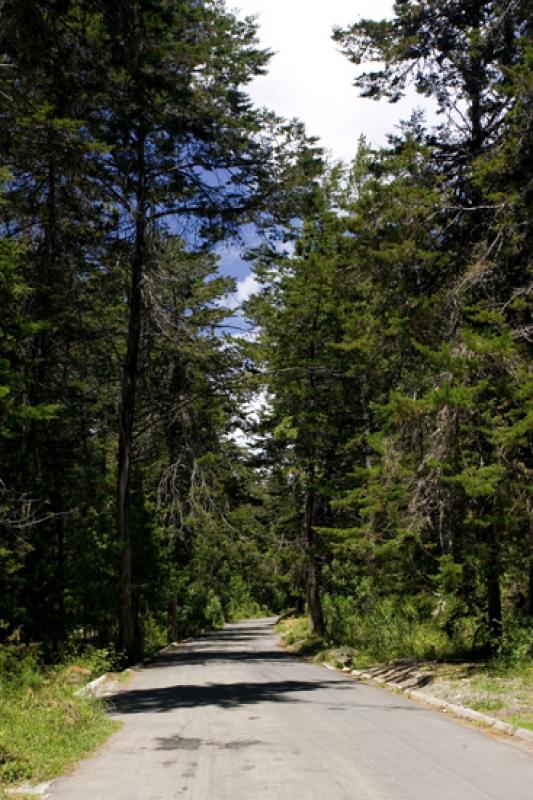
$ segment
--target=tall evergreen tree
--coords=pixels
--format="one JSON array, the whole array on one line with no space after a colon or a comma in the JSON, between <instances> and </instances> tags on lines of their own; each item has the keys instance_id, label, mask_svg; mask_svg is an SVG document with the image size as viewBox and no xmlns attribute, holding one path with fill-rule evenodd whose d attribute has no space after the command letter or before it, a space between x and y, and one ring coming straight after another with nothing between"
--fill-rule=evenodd
<instances>
[{"instance_id":1,"label":"tall evergreen tree","mask_svg":"<svg viewBox=\"0 0 533 800\"><path fill-rule=\"evenodd\" d=\"M258 261L255 273L265 289L247 304L247 312L259 327L260 333L255 355L264 370L272 407L269 422L274 439L266 444L272 459L283 464L287 474L287 482L295 501L295 513L300 525L300 541L305 557L305 590L313 634L321 636L326 634L321 599L321 571L325 556L318 529L332 521L329 494L334 476L342 475L343 458L342 447L351 427L349 397L354 388L353 378L347 372L346 355L339 346L343 335L339 296L344 280L337 261L340 223L328 207L328 193L333 194L337 176L333 175L329 186L316 196L317 210L305 219L301 234L297 237L294 255L286 258L269 255Z\"/></svg>"},{"instance_id":2,"label":"tall evergreen tree","mask_svg":"<svg viewBox=\"0 0 533 800\"><path fill-rule=\"evenodd\" d=\"M66 514L73 511L75 487L73 471L79 458L77 428L80 409L85 401L77 373L80 354L87 343L79 318L86 275L91 272L107 223L86 166L86 157L93 144L88 141L85 125L87 89L80 77L88 67L80 17L80 3L4 3L2 7L2 29L0 47L3 56L1 102L2 124L0 142L3 158L10 172L4 184L6 202L2 209L3 234L25 245L24 280L27 286L26 314L40 323L33 328L31 346L27 349L24 376L25 403L31 408L47 406L56 410L55 418L44 427L38 420L28 422L19 441L19 456L12 453L7 466L20 492L28 493L37 500L47 521L33 529L32 546L26 557L27 635L40 638L45 632L58 643L65 638L65 534Z\"/></svg>"},{"instance_id":3,"label":"tall evergreen tree","mask_svg":"<svg viewBox=\"0 0 533 800\"><path fill-rule=\"evenodd\" d=\"M96 158L100 182L109 189L109 201L115 204L121 217L122 235L131 241L131 283L128 295L129 320L120 412L117 487L117 534L121 549L120 645L131 658L136 650L132 588L132 541L130 520L131 476L136 419L138 382L145 306L144 285L154 262L156 233L164 225L183 226L189 235L219 239L253 216L257 221L267 210L264 200L268 196L268 215L271 219L282 184L301 156L299 151L288 159L284 148L274 150L265 128L277 123L254 110L241 87L264 69L269 54L256 48L254 27L250 20L241 23L218 3L131 0L111 6L103 4L98 38L104 91L89 122L96 138L106 143L108 156Z\"/></svg>"}]
</instances>

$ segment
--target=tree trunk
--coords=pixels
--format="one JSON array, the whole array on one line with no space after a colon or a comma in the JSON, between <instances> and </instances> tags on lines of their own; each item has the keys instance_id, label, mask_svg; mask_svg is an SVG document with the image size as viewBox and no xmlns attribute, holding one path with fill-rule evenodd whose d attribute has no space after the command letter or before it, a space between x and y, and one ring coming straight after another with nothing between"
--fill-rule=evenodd
<instances>
[{"instance_id":1,"label":"tree trunk","mask_svg":"<svg viewBox=\"0 0 533 800\"><path fill-rule=\"evenodd\" d=\"M528 614L533 617L533 558L531 558L529 566L528 587Z\"/></svg>"},{"instance_id":2,"label":"tree trunk","mask_svg":"<svg viewBox=\"0 0 533 800\"><path fill-rule=\"evenodd\" d=\"M529 544L530 542L529 552L529 556L528 593L528 611L529 615L533 617L533 525L530 528ZM530 520L532 517L530 513Z\"/></svg>"},{"instance_id":3,"label":"tree trunk","mask_svg":"<svg viewBox=\"0 0 533 800\"><path fill-rule=\"evenodd\" d=\"M315 538L313 527L315 504L315 496L313 486L307 487L305 498L305 529L307 552L307 599L311 630L312 635L323 637L325 633L325 630L320 593L319 566L314 552Z\"/></svg>"},{"instance_id":4,"label":"tree trunk","mask_svg":"<svg viewBox=\"0 0 533 800\"><path fill-rule=\"evenodd\" d=\"M170 643L179 641L179 610L176 596L172 596L168 604L168 629L167 627L168 642Z\"/></svg>"},{"instance_id":5,"label":"tree trunk","mask_svg":"<svg viewBox=\"0 0 533 800\"><path fill-rule=\"evenodd\" d=\"M490 532L490 558L487 573L487 596L488 626L490 641L490 648L491 652L495 652L498 648L501 642L502 634L502 606L500 582L500 556L497 535L497 533L491 525Z\"/></svg>"},{"instance_id":6,"label":"tree trunk","mask_svg":"<svg viewBox=\"0 0 533 800\"><path fill-rule=\"evenodd\" d=\"M57 522L57 533L56 574L57 612L57 635L58 643L63 643L66 639L65 604L65 521L62 513ZM59 505L60 513L63 505ZM62 499L60 492L59 497Z\"/></svg>"},{"instance_id":7,"label":"tree trunk","mask_svg":"<svg viewBox=\"0 0 533 800\"><path fill-rule=\"evenodd\" d=\"M62 273L60 266L61 239L59 226L57 189L58 185L57 169L55 160L56 136L54 129L50 126L47 133L48 148L51 155L49 164L48 181L46 244L46 259L45 278L46 292L45 303L54 323L49 331L43 331L41 350L42 361L39 382L47 393L53 387L51 396L45 394L46 402L63 402L59 393L54 380L54 365L57 369L57 355L53 364L53 340L57 326L55 316L58 310L54 305L58 297L58 286L65 287L66 275ZM48 485L53 512L59 515L52 524L56 531L55 573L54 578L55 608L52 635L54 651L58 651L66 639L65 616L65 535L63 497L63 471L61 439L62 432L61 427L54 438L47 443L47 459L41 459L41 463L46 463L44 479ZM66 385L67 376L63 367L62 384Z\"/></svg>"},{"instance_id":8,"label":"tree trunk","mask_svg":"<svg viewBox=\"0 0 533 800\"><path fill-rule=\"evenodd\" d=\"M129 312L127 351L123 374L119 437L117 487L117 538L120 545L119 594L119 650L124 652L128 661L135 660L138 648L133 601L133 558L130 525L130 486L136 401L136 396L143 306L142 285L146 263L146 203L144 138L139 137L137 149L137 195L135 243L131 274L131 289Z\"/></svg>"}]
</instances>

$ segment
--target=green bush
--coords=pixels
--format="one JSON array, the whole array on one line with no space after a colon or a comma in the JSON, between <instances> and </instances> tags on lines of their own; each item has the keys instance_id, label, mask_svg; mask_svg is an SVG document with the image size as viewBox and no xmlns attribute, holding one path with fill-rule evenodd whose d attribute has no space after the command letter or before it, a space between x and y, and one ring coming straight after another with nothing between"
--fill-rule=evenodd
<instances>
[{"instance_id":1,"label":"green bush","mask_svg":"<svg viewBox=\"0 0 533 800\"><path fill-rule=\"evenodd\" d=\"M217 594L213 590L209 590L204 613L204 617L207 628L216 629L224 626L225 621L223 609L221 601Z\"/></svg>"},{"instance_id":2,"label":"green bush","mask_svg":"<svg viewBox=\"0 0 533 800\"><path fill-rule=\"evenodd\" d=\"M511 665L530 664L533 658L533 619L530 617L526 617L518 620L508 618L504 620L502 641L498 653L498 659Z\"/></svg>"},{"instance_id":3,"label":"green bush","mask_svg":"<svg viewBox=\"0 0 533 800\"><path fill-rule=\"evenodd\" d=\"M36 690L40 688L43 682L43 675L41 665L41 655L39 650L34 647L29 647L22 645L0 645L0 691L5 692L24 687Z\"/></svg>"},{"instance_id":4,"label":"green bush","mask_svg":"<svg viewBox=\"0 0 533 800\"><path fill-rule=\"evenodd\" d=\"M68 651L64 660L66 665L76 665L90 672L91 678L98 677L106 672L120 669L121 657L112 646L104 647L96 647L92 645L79 645L71 646Z\"/></svg>"},{"instance_id":5,"label":"green bush","mask_svg":"<svg viewBox=\"0 0 533 800\"><path fill-rule=\"evenodd\" d=\"M158 619L157 616L150 612L146 612L141 619L141 638L143 655L150 656L163 648L167 643L167 629L162 619Z\"/></svg>"},{"instance_id":6,"label":"green bush","mask_svg":"<svg viewBox=\"0 0 533 800\"><path fill-rule=\"evenodd\" d=\"M283 632L283 641L289 645L295 644L309 638L310 632L309 621L307 617L299 617L299 618L283 621L280 625L280 627Z\"/></svg>"},{"instance_id":7,"label":"green bush","mask_svg":"<svg viewBox=\"0 0 533 800\"><path fill-rule=\"evenodd\" d=\"M362 609L354 598L339 596L325 595L323 599L324 613L329 642L337 646L346 645L378 661L384 661L402 658L442 658L451 654L453 646L448 636L432 619L424 619L414 603L396 602L390 599L379 600L372 606Z\"/></svg>"},{"instance_id":8,"label":"green bush","mask_svg":"<svg viewBox=\"0 0 533 800\"><path fill-rule=\"evenodd\" d=\"M226 603L225 615L228 620L235 621L260 617L268 615L269 611L251 598L250 587L244 579L238 575L231 575L227 589L228 599Z\"/></svg>"}]
</instances>

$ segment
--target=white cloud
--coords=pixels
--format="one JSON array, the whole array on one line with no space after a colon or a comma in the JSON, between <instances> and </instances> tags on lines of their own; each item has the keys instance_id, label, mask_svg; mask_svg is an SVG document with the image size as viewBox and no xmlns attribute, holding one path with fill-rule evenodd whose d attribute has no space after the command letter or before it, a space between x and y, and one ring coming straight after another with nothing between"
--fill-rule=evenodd
<instances>
[{"instance_id":1,"label":"white cloud","mask_svg":"<svg viewBox=\"0 0 533 800\"><path fill-rule=\"evenodd\" d=\"M392 15L391 0L292 0L237 0L240 16L258 15L259 33L262 45L275 51L268 74L255 80L249 87L250 95L256 104L269 107L284 117L298 117L305 122L309 133L320 137L324 146L331 151L334 157L349 160L354 156L358 138L362 133L375 145L385 143L387 133L391 133L399 120L407 118L415 106L429 107L427 102L412 91L404 100L393 106L385 102L377 102L360 98L353 84L358 69L345 58L331 39L331 32L334 24L347 25L362 17L382 18Z\"/></svg>"},{"instance_id":2,"label":"white cloud","mask_svg":"<svg viewBox=\"0 0 533 800\"><path fill-rule=\"evenodd\" d=\"M227 303L227 307L231 309L237 309L252 295L258 292L261 288L254 275L251 273L238 283L237 284L237 290L231 297Z\"/></svg>"}]
</instances>

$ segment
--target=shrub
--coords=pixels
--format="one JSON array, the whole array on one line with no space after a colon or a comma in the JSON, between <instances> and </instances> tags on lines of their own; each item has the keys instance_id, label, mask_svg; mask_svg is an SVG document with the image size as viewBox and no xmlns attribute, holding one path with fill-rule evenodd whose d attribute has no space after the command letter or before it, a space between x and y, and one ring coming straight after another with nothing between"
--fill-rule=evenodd
<instances>
[{"instance_id":1,"label":"shrub","mask_svg":"<svg viewBox=\"0 0 533 800\"><path fill-rule=\"evenodd\" d=\"M329 641L335 645L348 645L378 661L384 661L402 658L438 658L448 656L454 648L447 634L440 629L434 621L423 617L414 603L405 602L395 602L390 599L379 599L373 606L363 609L351 597L325 595L323 599L325 621Z\"/></svg>"}]
</instances>

